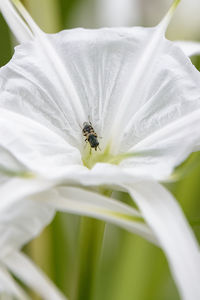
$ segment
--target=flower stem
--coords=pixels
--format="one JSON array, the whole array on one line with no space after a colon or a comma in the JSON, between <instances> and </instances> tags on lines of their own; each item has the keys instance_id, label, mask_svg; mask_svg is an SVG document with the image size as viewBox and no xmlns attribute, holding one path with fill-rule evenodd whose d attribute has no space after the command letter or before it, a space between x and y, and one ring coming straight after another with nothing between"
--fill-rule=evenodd
<instances>
[{"instance_id":1,"label":"flower stem","mask_svg":"<svg viewBox=\"0 0 200 300\"><path fill-rule=\"evenodd\" d=\"M73 294L71 299L76 300L81 300L85 299L90 300L94 299L94 296L93 296L98 269L102 243L104 234L105 223L101 221L85 217L83 217L81 221L80 239L78 249L78 259L76 269L75 280L73 290L74 288Z\"/></svg>"}]
</instances>

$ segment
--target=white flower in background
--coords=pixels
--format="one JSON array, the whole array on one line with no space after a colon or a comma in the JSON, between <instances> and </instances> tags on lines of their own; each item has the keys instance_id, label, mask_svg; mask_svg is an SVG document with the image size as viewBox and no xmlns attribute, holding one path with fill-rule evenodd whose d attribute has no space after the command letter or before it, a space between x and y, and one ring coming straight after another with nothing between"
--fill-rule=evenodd
<instances>
[{"instance_id":1,"label":"white flower in background","mask_svg":"<svg viewBox=\"0 0 200 300\"><path fill-rule=\"evenodd\" d=\"M20 42L30 40L17 47L13 58L0 72L0 142L1 198L2 232L3 242L1 247L4 254L1 258L2 263L21 278L26 281L25 270L16 267L16 249L38 234L43 227L52 219L55 209L91 216L115 223L129 230L140 234L151 241L160 245L167 256L172 273L182 298L195 300L200 298L200 288L199 284L200 268L199 246L181 210L173 196L156 181L168 180L175 167L185 160L191 152L200 150L200 74L177 46L164 38L165 31L177 2L176 1L162 22L154 28L115 28L95 30L78 29L65 31L52 35L46 35L37 26L18 1L13 1L17 10L6 0L1 0L0 7L8 23ZM101 188L112 190L125 190L132 196L140 210L141 214L129 207L99 194ZM82 131L83 123L90 121L97 134L101 150L91 151L89 142L86 147ZM148 226L136 220L142 215ZM13 206L18 208L16 216L12 216ZM133 220L127 220L125 215L132 216ZM50 299L47 294L43 293L43 298ZM13 231L14 227L17 231L17 236Z\"/></svg>"},{"instance_id":2,"label":"white flower in background","mask_svg":"<svg viewBox=\"0 0 200 300\"><path fill-rule=\"evenodd\" d=\"M109 27L122 26L130 26L134 24L138 24L141 20L142 16L141 5L141 1L135 0L96 0L95 3L96 16L95 21L96 21L98 25L103 26Z\"/></svg>"}]
</instances>

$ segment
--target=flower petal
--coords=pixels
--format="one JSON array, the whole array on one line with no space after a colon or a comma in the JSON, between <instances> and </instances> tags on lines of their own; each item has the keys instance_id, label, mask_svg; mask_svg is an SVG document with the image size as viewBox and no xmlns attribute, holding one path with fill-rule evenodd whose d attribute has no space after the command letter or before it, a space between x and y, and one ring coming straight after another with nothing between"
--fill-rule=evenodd
<instances>
[{"instance_id":1,"label":"flower petal","mask_svg":"<svg viewBox=\"0 0 200 300\"><path fill-rule=\"evenodd\" d=\"M48 36L54 46L63 65L68 72L84 108L86 116L86 121L90 120L97 131L98 135L106 139L106 134L111 126L118 105L123 97L124 89L126 85L139 54L146 43L152 30L150 29L134 28L132 29L121 29L117 30L113 29L91 30L75 29ZM56 80L57 73L53 76L48 67L52 64L51 60L44 59L34 41L17 47L13 59L6 66L1 69L0 74L1 99L0 104L1 106L25 115L38 121L65 137L71 143L77 147L83 148L83 139L81 129L82 126L81 119L77 122L72 109L71 104L67 97L62 94L56 84ZM79 105L75 108L79 111Z\"/></svg>"},{"instance_id":2,"label":"flower petal","mask_svg":"<svg viewBox=\"0 0 200 300\"><path fill-rule=\"evenodd\" d=\"M166 180L173 171L175 167L182 163L191 152L200 150L200 109L199 109L172 122L144 139L131 149L133 156L129 159L124 160L120 165L136 176L137 175L141 177L149 177L161 180Z\"/></svg>"},{"instance_id":3,"label":"flower petal","mask_svg":"<svg viewBox=\"0 0 200 300\"><path fill-rule=\"evenodd\" d=\"M133 77L133 71L138 77L138 69L143 79L144 61L148 60L149 72L150 68L149 60L148 52L154 53L154 49L163 38L163 32L170 18L165 18L157 28L128 28L93 30L75 30L65 31L55 35L44 35L26 12L20 5L20 11L40 41L41 47L37 47L37 39L32 43L23 47L17 48L15 58L1 71L2 85L1 103L4 107L8 107L43 122L49 127L60 131L67 136L71 137L71 142L78 147L82 147L83 138L81 136L82 119L80 117L79 124L74 116L73 106L76 102L70 103L71 97L63 96L57 83L58 77L69 93L71 89L67 86L69 77L81 102L81 106L76 104L75 112L80 110L82 104L84 108L86 121L91 120L99 136L103 136L102 144L106 144L112 126L120 105L126 108L130 118L137 109L137 106L142 104L142 99L138 96L139 90L143 92L143 87L135 89L130 101L135 100L134 105L123 105L122 100L127 90L128 82L132 87ZM53 71L48 69L53 65L57 69ZM55 52L52 48L56 48L56 60L54 56ZM59 69L60 64L65 72ZM148 43L153 47L145 47ZM49 54L44 58L44 52ZM137 77L141 84L141 78ZM66 70L69 76L65 75Z\"/></svg>"},{"instance_id":4,"label":"flower petal","mask_svg":"<svg viewBox=\"0 0 200 300\"><path fill-rule=\"evenodd\" d=\"M16 251L12 253L4 259L4 262L11 272L26 284L42 296L43 299L50 300L66 300L66 298L54 285L46 276L42 271L38 269L28 257L21 253Z\"/></svg>"},{"instance_id":5,"label":"flower petal","mask_svg":"<svg viewBox=\"0 0 200 300\"><path fill-rule=\"evenodd\" d=\"M57 50L55 46L48 37L37 25L31 17L27 11L21 3L20 0L12 0L12 2L16 8L25 20L31 29L35 36L35 49L40 55L46 65L46 71L48 70L47 76L50 76L54 80L54 84L57 88L63 98L67 98L70 103L75 119L82 123L85 121L86 116L80 99L75 88L73 83L67 70L63 65L62 61L57 53Z\"/></svg>"},{"instance_id":6,"label":"flower petal","mask_svg":"<svg viewBox=\"0 0 200 300\"><path fill-rule=\"evenodd\" d=\"M179 46L185 54L186 55L190 57L194 55L200 55L200 43L195 41L178 41L176 42L177 46Z\"/></svg>"},{"instance_id":7,"label":"flower petal","mask_svg":"<svg viewBox=\"0 0 200 300\"><path fill-rule=\"evenodd\" d=\"M4 168L10 168L11 162L12 160L12 168L14 168L14 159L16 162L15 164L21 165L21 169L26 169L33 172L42 174L54 173L56 174L61 169L65 169L68 165L81 164L80 154L78 150L67 143L63 138L47 128L47 127L21 115L17 114L5 109L0 108L0 148L1 160L6 156L9 156L3 164Z\"/></svg>"},{"instance_id":8,"label":"flower petal","mask_svg":"<svg viewBox=\"0 0 200 300\"><path fill-rule=\"evenodd\" d=\"M39 234L44 227L52 220L55 210L60 209L76 214L96 217L116 224L130 231L141 235L154 243L157 243L148 227L142 221L138 222L139 214L131 208L116 201L104 197L97 194L78 189L60 188L54 189L54 187L64 183L70 185L78 184L93 185L97 185L97 180L105 182L108 178L105 179L96 173L90 174L89 170L86 172L68 171L68 178L56 178L56 180L45 180L41 178L16 178L10 179L1 184L0 195L1 200L0 207L0 233L1 237L0 242L0 257L3 258L15 249L19 249L30 240ZM132 216L136 217L136 220L129 220ZM121 175L118 179L120 183ZM113 180L112 173L110 176ZM79 201L80 196L82 197Z\"/></svg>"},{"instance_id":9,"label":"flower petal","mask_svg":"<svg viewBox=\"0 0 200 300\"><path fill-rule=\"evenodd\" d=\"M0 258L3 259L7 255L14 250L22 247L26 243L33 238L38 235L41 231L52 219L54 215L55 210L49 205L45 203L39 203L35 201L30 201L26 200L27 196L49 189L52 183L48 182L48 183L43 180L33 179L16 179L16 178L8 181L1 185L0 192L0 233L1 237L0 242Z\"/></svg>"},{"instance_id":10,"label":"flower petal","mask_svg":"<svg viewBox=\"0 0 200 300\"><path fill-rule=\"evenodd\" d=\"M174 11L180 0L175 0L172 5L169 11L159 24L149 32L148 37L146 40L145 46L141 48L139 54L135 59L135 64L131 72L130 77L127 82L125 90L116 112L112 127L112 141L111 146L113 152L118 152L120 148L120 144L124 134L124 129L127 123L135 114L138 110L147 100L148 94L147 94L150 83L152 72L155 72L155 66L159 58L166 50L164 35L172 16ZM163 69L163 63L162 66Z\"/></svg>"},{"instance_id":11,"label":"flower petal","mask_svg":"<svg viewBox=\"0 0 200 300\"><path fill-rule=\"evenodd\" d=\"M90 187L88 188L102 186L114 190L122 190L122 183L130 183L140 181L142 180L136 176L134 176L125 170L119 166L110 164L102 163L98 163L91 169L89 169L80 165L81 166L76 166L68 168L62 173L58 174L54 179L50 177L53 182L58 185L77 186ZM49 178L47 173L46 178Z\"/></svg>"},{"instance_id":12,"label":"flower petal","mask_svg":"<svg viewBox=\"0 0 200 300\"><path fill-rule=\"evenodd\" d=\"M143 104L137 112L133 115L132 119L128 122L124 133L124 137L121 144L121 151L127 151L129 147L133 146L158 130L194 111L200 107L200 75L189 59L185 56L181 50L171 42L163 39L162 48L160 43L160 53L156 55L154 66L154 72L149 75L144 89L145 99L141 100Z\"/></svg>"},{"instance_id":13,"label":"flower petal","mask_svg":"<svg viewBox=\"0 0 200 300\"><path fill-rule=\"evenodd\" d=\"M25 293L22 289L14 280L11 276L3 266L1 266L0 269L0 298L2 294L3 293L14 296L15 297L18 299L23 300L30 300L29 296Z\"/></svg>"},{"instance_id":14,"label":"flower petal","mask_svg":"<svg viewBox=\"0 0 200 300\"><path fill-rule=\"evenodd\" d=\"M136 28L132 29L119 29L118 32L105 29L101 31L73 30L50 37L57 46L59 54L70 73L86 109L97 128L98 134L103 136L104 143L119 104L123 96L125 86L130 76L131 65L138 61L139 54L147 42L152 29ZM129 108L130 114L134 115L130 122L126 119L127 127L120 148L121 152L126 150L156 130L187 113L199 107L199 74L181 51L170 42L163 39L162 53L157 56L155 63L156 71L148 78L145 90L144 105L134 114L136 106L135 100ZM42 63L35 55L30 44L26 50L21 48L10 65L2 69L2 84L1 105L15 110L39 121L60 134L80 149L84 146L81 130L81 124L74 123L68 120L71 116L67 103L58 103L61 98L56 94L52 84L49 84L43 69L40 69ZM120 61L116 57L118 48ZM136 95L132 94L132 99L138 99ZM94 59L98 52L99 60ZM101 79L96 81L98 73ZM106 60L102 69L101 63ZM91 41L95 40L95 47ZM78 55L81 50L82 56ZM143 102L141 97L139 103Z\"/></svg>"},{"instance_id":15,"label":"flower petal","mask_svg":"<svg viewBox=\"0 0 200 300\"><path fill-rule=\"evenodd\" d=\"M156 28L128 28L93 30L75 30L65 31L55 35L44 35L30 17L21 5L16 4L20 12L29 24L43 46L39 48L36 39L34 43L18 48L12 61L1 72L2 84L1 104L5 107L19 112L38 120L67 138L69 142L81 149L83 148L83 139L81 131L82 119L80 118L78 123L74 113L80 106L84 107L86 121L90 118L98 135L103 137L102 146L104 146L113 133L113 123L115 119L121 130L116 130L116 144L120 144L124 126L129 126L136 111L155 94L162 81L166 82L165 75L169 62L174 60L174 55L171 44L164 39L163 35L171 15L171 11ZM58 79L63 87L69 80L82 103L74 108L74 103L70 102L71 97L63 96L57 83ZM131 135L127 134L120 145L134 145L134 134L137 136L131 125ZM155 74L160 73L156 80L158 84L154 83L151 70L156 68ZM48 70L51 65L54 58L55 70ZM120 107L126 110L126 117L121 111ZM169 82L173 82L171 74L168 77ZM56 59L53 55L56 47ZM65 71L59 69L61 64ZM172 87L176 90L174 82ZM66 71L69 76L64 76ZM116 146L113 151L118 151ZM174 7L179 1L175 1ZM44 59L44 53L48 54ZM68 92L72 89L67 87ZM148 134L147 130L143 133Z\"/></svg>"},{"instance_id":16,"label":"flower petal","mask_svg":"<svg viewBox=\"0 0 200 300\"><path fill-rule=\"evenodd\" d=\"M9 0L1 0L0 3L0 10L13 33L19 42L22 43L30 40L33 38L33 34L32 33L25 22L24 21L18 14Z\"/></svg>"},{"instance_id":17,"label":"flower petal","mask_svg":"<svg viewBox=\"0 0 200 300\"><path fill-rule=\"evenodd\" d=\"M130 193L136 202L147 222L154 232L160 242L161 246L167 257L173 275L181 296L181 299L188 300L192 299L196 300L200 299L200 287L199 283L200 273L200 250L194 235L181 210L177 203L171 194L160 185L158 183L148 182L134 183L131 187L127 187Z\"/></svg>"},{"instance_id":18,"label":"flower petal","mask_svg":"<svg viewBox=\"0 0 200 300\"><path fill-rule=\"evenodd\" d=\"M93 192L87 191L83 189L66 187L58 187L54 189L32 197L30 198L36 202L41 201L47 203L51 205L57 210L64 211L75 214L92 217L112 223L125 229L129 231L140 235L151 242L157 244L156 240L147 226L143 222L140 216L139 212L127 205L121 203L113 199L111 199Z\"/></svg>"},{"instance_id":19,"label":"flower petal","mask_svg":"<svg viewBox=\"0 0 200 300\"><path fill-rule=\"evenodd\" d=\"M98 134L103 137L102 145L106 144L107 140L113 133L113 119L117 120L120 130L116 130L115 143L113 150L125 151L143 138L179 116L187 111L199 107L199 101L188 101L199 95L199 75L174 45L163 38L164 31L169 21L172 11L179 1L175 1L171 11L156 28L146 28L87 30L79 30L65 31L59 34L48 36L43 34L24 9L18 2L17 6L20 12L29 24L43 46L39 49L36 41L18 49L17 53L11 63L1 71L2 79L2 88L1 101L2 105L21 112L41 122L66 137L70 143L82 149L83 145L83 140L81 132L81 117L78 124L73 112L73 103L60 92L58 81L64 86L63 78L72 85L77 92L82 104L76 105L75 112L82 105L84 106L85 116L93 121ZM55 63L55 70L49 70L52 60L53 56ZM64 76L65 72L56 67L63 65L69 76ZM149 106L153 107L150 114L143 117ZM162 118L158 118L157 108L161 110ZM126 116L122 114L119 106L126 110ZM129 105L124 105L123 99L128 99ZM158 99L164 99L162 103L158 104ZM48 54L48 59L44 58L44 53ZM45 104L41 113L41 103ZM117 117L120 111L121 122ZM55 46L57 54L54 58ZM188 94L192 88L193 94ZM123 132L123 123L126 128ZM66 90L71 91L70 86ZM42 53L38 56L38 51Z\"/></svg>"},{"instance_id":20,"label":"flower petal","mask_svg":"<svg viewBox=\"0 0 200 300\"><path fill-rule=\"evenodd\" d=\"M77 138L78 140L78 146L82 145L83 141L81 138L81 131L79 125L74 119L74 115L70 105L66 97L64 98L60 93L55 84L55 78L52 78L46 65L44 60L38 52L35 44L29 43L28 44L19 46L16 49L16 54L9 64L0 70L0 92L1 98L0 105L11 110L19 113L36 120L50 129L66 138L71 143L77 145Z\"/></svg>"}]
</instances>

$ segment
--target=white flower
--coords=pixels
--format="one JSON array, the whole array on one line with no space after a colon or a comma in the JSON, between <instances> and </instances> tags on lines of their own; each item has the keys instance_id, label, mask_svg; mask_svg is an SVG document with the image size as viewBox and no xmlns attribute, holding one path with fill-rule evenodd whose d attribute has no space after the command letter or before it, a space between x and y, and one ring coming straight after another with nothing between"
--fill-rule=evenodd
<instances>
[{"instance_id":1,"label":"white flower","mask_svg":"<svg viewBox=\"0 0 200 300\"><path fill-rule=\"evenodd\" d=\"M164 38L164 34L177 1L159 25L154 28L127 28L91 30L79 29L64 31L54 35L47 35L42 32L17 0L12 0L27 23L22 21L14 8L8 0L2 0L0 7L19 40L31 40L17 47L13 58L0 72L0 127L1 181L2 217L5 210L9 229L15 224L19 234L16 239L13 232L5 241L2 247L5 253L1 262L12 269L9 263L12 256L12 252L37 234L52 218L55 209L91 216L110 221L139 234L160 245L165 252L182 299L191 299L195 300L200 298L200 288L199 284L200 266L199 246L181 210L173 196L156 181L168 180L175 167L179 165L192 152L200 149L200 75L190 61L178 47ZM133 197L149 227L136 221L127 220L124 216L141 217L138 212L118 202L98 194L100 187L113 190L125 190ZM82 132L83 123L90 121L97 134L101 150L91 151L89 143L86 148ZM10 214L14 205L19 208L16 219ZM2 221L2 235L6 234L5 223ZM32 221L27 229L27 218Z\"/></svg>"}]
</instances>

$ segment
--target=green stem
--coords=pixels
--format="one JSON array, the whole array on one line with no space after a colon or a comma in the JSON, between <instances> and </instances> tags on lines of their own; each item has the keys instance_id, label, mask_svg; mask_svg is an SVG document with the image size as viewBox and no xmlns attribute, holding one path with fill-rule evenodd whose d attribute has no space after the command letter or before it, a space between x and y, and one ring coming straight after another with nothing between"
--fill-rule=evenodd
<instances>
[{"instance_id":1,"label":"green stem","mask_svg":"<svg viewBox=\"0 0 200 300\"><path fill-rule=\"evenodd\" d=\"M95 286L96 278L98 269L102 243L104 234L105 223L101 221L85 217L83 217L81 221L80 239L78 249L78 259L76 269L75 280L74 285L74 289L72 297L73 300L94 300L94 295L93 297Z\"/></svg>"}]
</instances>

